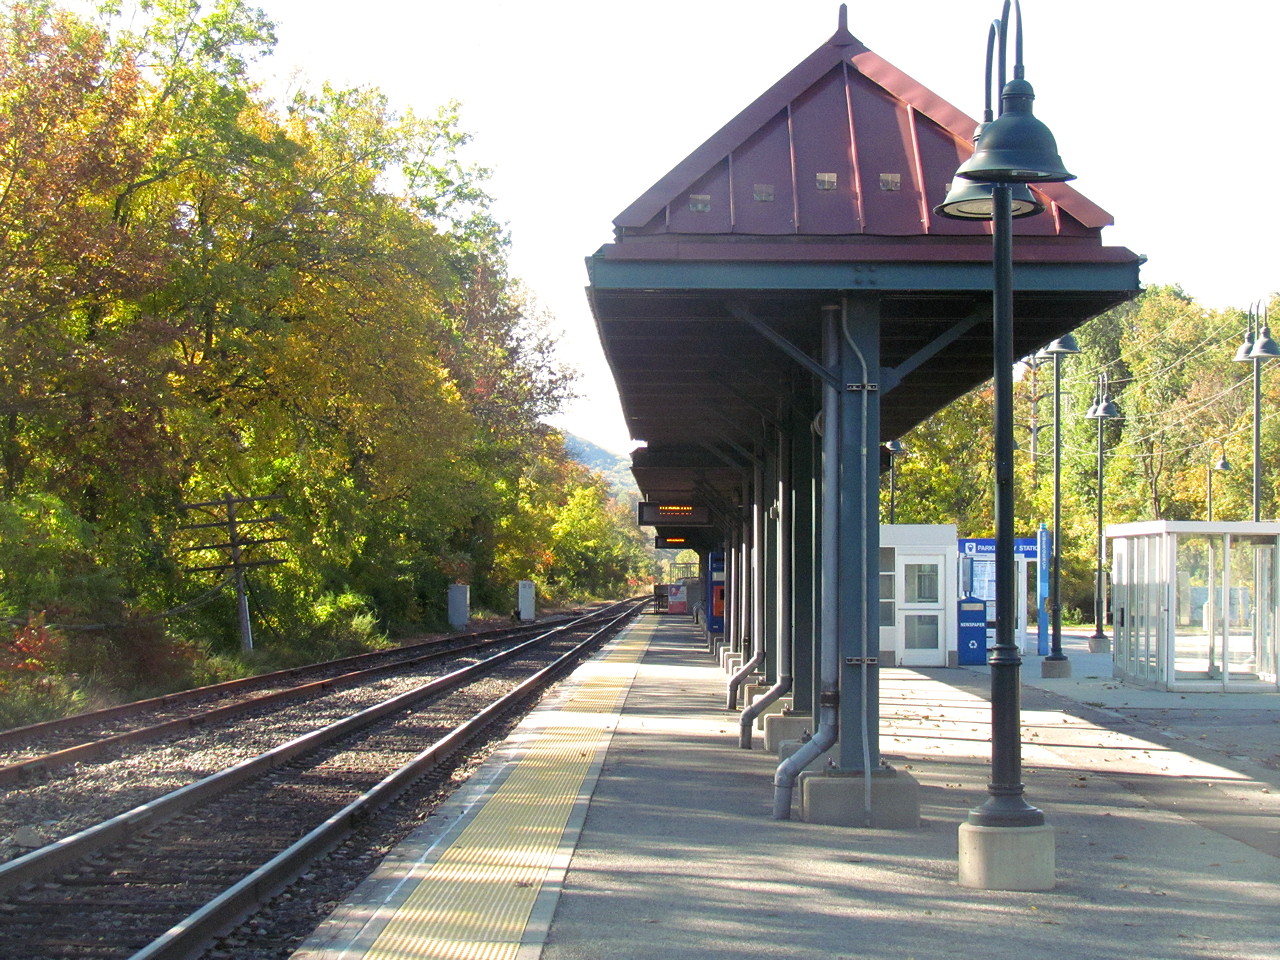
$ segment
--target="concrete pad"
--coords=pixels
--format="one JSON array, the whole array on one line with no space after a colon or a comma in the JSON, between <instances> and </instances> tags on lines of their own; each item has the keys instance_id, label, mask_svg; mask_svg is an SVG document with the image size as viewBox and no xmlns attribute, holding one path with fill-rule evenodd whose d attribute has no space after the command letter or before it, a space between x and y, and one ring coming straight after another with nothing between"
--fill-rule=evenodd
<instances>
[{"instance_id":1,"label":"concrete pad","mask_svg":"<svg viewBox=\"0 0 1280 960\"><path fill-rule=\"evenodd\" d=\"M798 743L805 732L812 733L815 726L813 718L809 716L789 716L784 713L763 716L764 743L766 752L777 754L783 741L792 741Z\"/></svg>"},{"instance_id":2,"label":"concrete pad","mask_svg":"<svg viewBox=\"0 0 1280 960\"><path fill-rule=\"evenodd\" d=\"M959 881L962 886L986 890L1019 891L1045 891L1055 888L1055 836L1053 827L1047 824L1027 827L990 827L973 825L966 822L959 826Z\"/></svg>"},{"instance_id":3,"label":"concrete pad","mask_svg":"<svg viewBox=\"0 0 1280 960\"><path fill-rule=\"evenodd\" d=\"M843 771L833 770L807 771L799 777L800 818L808 823L881 829L917 829L920 825L919 783L910 773L890 768L873 771L870 780L870 812L866 806L866 778L861 771Z\"/></svg>"},{"instance_id":4,"label":"concrete pad","mask_svg":"<svg viewBox=\"0 0 1280 960\"><path fill-rule=\"evenodd\" d=\"M779 762L788 759L798 751L807 741L803 740L787 740L780 743L777 751ZM810 768L826 767L835 759L838 753L838 743L816 757L810 764Z\"/></svg>"},{"instance_id":5,"label":"concrete pad","mask_svg":"<svg viewBox=\"0 0 1280 960\"><path fill-rule=\"evenodd\" d=\"M791 702L789 698L781 697L764 707L761 713L757 715L754 725L756 730L763 731L765 719L769 716L781 714L789 707ZM762 695L751 698L751 703L753 704L760 699Z\"/></svg>"},{"instance_id":6,"label":"concrete pad","mask_svg":"<svg viewBox=\"0 0 1280 960\"><path fill-rule=\"evenodd\" d=\"M1041 678L1048 678L1057 679L1070 678L1072 675L1071 663L1069 659L1059 660L1050 660L1046 659L1041 661Z\"/></svg>"}]
</instances>

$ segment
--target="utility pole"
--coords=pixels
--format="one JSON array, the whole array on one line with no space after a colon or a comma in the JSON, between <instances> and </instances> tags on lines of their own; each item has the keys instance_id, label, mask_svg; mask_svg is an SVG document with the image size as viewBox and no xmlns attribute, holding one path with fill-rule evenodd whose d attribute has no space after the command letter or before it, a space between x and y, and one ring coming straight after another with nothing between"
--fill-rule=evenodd
<instances>
[{"instance_id":1,"label":"utility pole","mask_svg":"<svg viewBox=\"0 0 1280 960\"><path fill-rule=\"evenodd\" d=\"M226 541L182 548L186 551L224 550L228 558L226 562L187 569L187 573L231 571L236 592L238 620L242 652L250 652L253 648L252 626L249 611L247 586L245 571L249 568L283 563L283 559L246 559L245 548L286 541L284 537L246 538L242 528L256 524L280 522L283 518L278 515L259 517L244 517L238 513L238 508L269 500L283 499L281 494L250 497L237 497L227 494L222 499L181 505L182 510L205 509L222 512L222 517L213 521L182 526L179 530L217 529L225 531Z\"/></svg>"}]
</instances>

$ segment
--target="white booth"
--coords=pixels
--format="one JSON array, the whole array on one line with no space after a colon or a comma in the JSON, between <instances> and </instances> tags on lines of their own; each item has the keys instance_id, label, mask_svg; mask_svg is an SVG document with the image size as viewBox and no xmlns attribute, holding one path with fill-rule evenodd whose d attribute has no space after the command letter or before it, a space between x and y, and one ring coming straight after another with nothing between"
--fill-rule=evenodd
<instances>
[{"instance_id":1,"label":"white booth","mask_svg":"<svg viewBox=\"0 0 1280 960\"><path fill-rule=\"evenodd\" d=\"M1277 628L1280 598L1280 566L1277 562L1280 522L1196 522L1154 521L1107 526L1106 533L1111 543L1114 676L1123 680L1163 690L1231 692L1277 692Z\"/></svg>"},{"instance_id":2,"label":"white booth","mask_svg":"<svg viewBox=\"0 0 1280 960\"><path fill-rule=\"evenodd\" d=\"M880 660L881 666L947 666L956 654L957 602L956 527L950 524L928 525L893 524L880 526L879 602Z\"/></svg>"}]
</instances>

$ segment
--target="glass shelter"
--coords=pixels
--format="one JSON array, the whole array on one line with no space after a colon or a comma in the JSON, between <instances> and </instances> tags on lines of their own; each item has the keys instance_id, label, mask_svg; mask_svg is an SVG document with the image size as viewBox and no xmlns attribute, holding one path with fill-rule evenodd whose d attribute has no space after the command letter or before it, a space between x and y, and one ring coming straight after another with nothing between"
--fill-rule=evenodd
<instances>
[{"instance_id":1,"label":"glass shelter","mask_svg":"<svg viewBox=\"0 0 1280 960\"><path fill-rule=\"evenodd\" d=\"M1280 522L1200 522L1152 521L1107 526L1106 533L1112 548L1112 607L1114 627L1114 674L1122 680L1165 690L1229 692L1277 692L1277 626L1280 621L1280 566L1277 562Z\"/></svg>"}]
</instances>

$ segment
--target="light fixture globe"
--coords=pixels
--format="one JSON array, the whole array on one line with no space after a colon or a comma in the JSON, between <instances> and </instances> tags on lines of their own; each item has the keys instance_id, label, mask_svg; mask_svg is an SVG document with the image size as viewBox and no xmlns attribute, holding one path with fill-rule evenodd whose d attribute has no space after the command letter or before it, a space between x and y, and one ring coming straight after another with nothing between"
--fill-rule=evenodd
<instances>
[{"instance_id":1,"label":"light fixture globe","mask_svg":"<svg viewBox=\"0 0 1280 960\"><path fill-rule=\"evenodd\" d=\"M1243 342L1239 345L1233 358L1233 362L1247 362L1252 359L1250 355L1253 347L1253 333L1251 327L1245 331Z\"/></svg>"},{"instance_id":2,"label":"light fixture globe","mask_svg":"<svg viewBox=\"0 0 1280 960\"><path fill-rule=\"evenodd\" d=\"M1086 414L1086 418L1099 420L1116 419L1120 417L1120 412L1118 407L1109 395L1104 394L1096 404L1090 408Z\"/></svg>"},{"instance_id":3,"label":"light fixture globe","mask_svg":"<svg viewBox=\"0 0 1280 960\"><path fill-rule=\"evenodd\" d=\"M1280 348L1270 335L1269 326L1263 325L1248 354L1248 359L1270 359L1280 357Z\"/></svg>"},{"instance_id":4,"label":"light fixture globe","mask_svg":"<svg viewBox=\"0 0 1280 960\"><path fill-rule=\"evenodd\" d=\"M989 221L994 217L994 206L991 184L958 179L953 181L945 200L933 210L936 214L953 219L962 220ZM1046 208L1023 182L1011 186L1012 216L1017 219L1042 213Z\"/></svg>"},{"instance_id":5,"label":"light fixture globe","mask_svg":"<svg viewBox=\"0 0 1280 960\"><path fill-rule=\"evenodd\" d=\"M1076 339L1073 334L1067 333L1051 342L1044 350L1047 354L1062 354L1066 355L1077 354L1081 352L1080 348Z\"/></svg>"},{"instance_id":6,"label":"light fixture globe","mask_svg":"<svg viewBox=\"0 0 1280 960\"><path fill-rule=\"evenodd\" d=\"M955 173L958 177L984 183L1033 183L1060 182L1076 179L1065 168L1058 154L1055 139L1045 124L1032 115L1033 88L1025 79L1014 79L1006 85L1002 94L1002 111L999 117L986 126L978 138L974 155L962 164Z\"/></svg>"}]
</instances>

